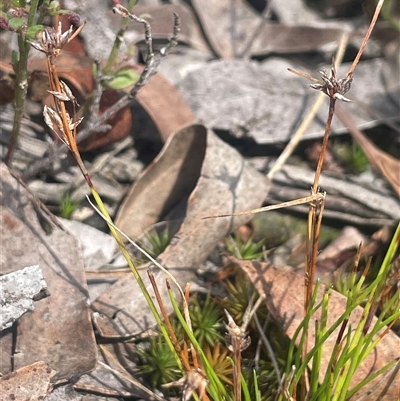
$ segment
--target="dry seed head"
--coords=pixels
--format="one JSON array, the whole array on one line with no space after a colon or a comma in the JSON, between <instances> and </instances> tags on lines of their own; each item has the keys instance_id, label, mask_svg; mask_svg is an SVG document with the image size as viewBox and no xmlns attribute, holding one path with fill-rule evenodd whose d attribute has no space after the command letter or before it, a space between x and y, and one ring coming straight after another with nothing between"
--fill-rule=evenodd
<instances>
[{"instance_id":1,"label":"dry seed head","mask_svg":"<svg viewBox=\"0 0 400 401\"><path fill-rule=\"evenodd\" d=\"M60 21L56 30L51 27L46 28L43 32L41 40L29 42L34 48L44 53L49 56L58 56L63 47L72 40L75 36L79 34L84 25L83 23L76 31L73 31L73 26L71 25L69 29L63 33L62 30L62 25Z\"/></svg>"},{"instance_id":2,"label":"dry seed head","mask_svg":"<svg viewBox=\"0 0 400 401\"><path fill-rule=\"evenodd\" d=\"M334 67L331 67L331 77L328 76L326 71L324 68L321 72L320 70L322 82L315 84L309 85L314 89L319 90L323 92L329 96L346 102L350 102L351 100L344 97L344 94L350 89L353 78L351 74L348 77L337 80L336 77L336 71Z\"/></svg>"},{"instance_id":3,"label":"dry seed head","mask_svg":"<svg viewBox=\"0 0 400 401\"><path fill-rule=\"evenodd\" d=\"M60 117L56 111L50 107L49 107L45 105L44 108L43 113L45 122L49 127L65 145L69 146L69 143L64 133L62 121Z\"/></svg>"},{"instance_id":4,"label":"dry seed head","mask_svg":"<svg viewBox=\"0 0 400 401\"><path fill-rule=\"evenodd\" d=\"M251 343L251 340L246 329L246 324L239 326L237 325L232 317L226 309L224 310L228 320L228 324L225 324L227 330L226 341L228 348L231 352L235 352L235 348L234 343L239 349L240 352L248 348Z\"/></svg>"},{"instance_id":5,"label":"dry seed head","mask_svg":"<svg viewBox=\"0 0 400 401\"><path fill-rule=\"evenodd\" d=\"M61 87L62 91L59 92L55 91L48 90L48 92L52 94L60 100L65 102L66 101L70 101L74 103L75 105L79 106L79 105L76 100L76 97L75 97L70 89L65 82L60 80Z\"/></svg>"},{"instance_id":6,"label":"dry seed head","mask_svg":"<svg viewBox=\"0 0 400 401\"><path fill-rule=\"evenodd\" d=\"M184 401L188 401L191 397L194 391L198 389L200 397L202 399L209 381L204 373L201 369L193 369L187 372L182 398Z\"/></svg>"},{"instance_id":7,"label":"dry seed head","mask_svg":"<svg viewBox=\"0 0 400 401\"><path fill-rule=\"evenodd\" d=\"M63 124L61 119L58 113L53 109L45 105L43 113L45 122L49 127L59 138L62 142L68 146L70 146L70 142L68 139L68 135L65 134ZM67 111L65 115L67 119L68 128L71 132L75 130L78 125L80 124L83 119L83 117L73 123Z\"/></svg>"}]
</instances>

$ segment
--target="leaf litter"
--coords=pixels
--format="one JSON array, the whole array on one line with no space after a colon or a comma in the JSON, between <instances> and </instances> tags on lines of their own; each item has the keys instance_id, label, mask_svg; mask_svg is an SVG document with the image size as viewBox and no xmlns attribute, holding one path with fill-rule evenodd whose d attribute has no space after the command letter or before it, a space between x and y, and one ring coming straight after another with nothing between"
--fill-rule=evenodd
<instances>
[{"instance_id":1,"label":"leaf litter","mask_svg":"<svg viewBox=\"0 0 400 401\"><path fill-rule=\"evenodd\" d=\"M117 211L117 225L131 237L136 239L160 220L166 220L175 225L173 239L160 258L163 264L177 274L182 283L195 280L194 270L209 256L215 245L231 231L246 222L249 217L202 221L200 217L246 210L261 206L263 201L276 202L308 195L311 171L297 165L285 166L271 184L230 146L218 139L212 129L229 131L232 137L254 140L253 147L266 144L275 146L287 141L306 111L312 96L303 81L285 72L288 65L306 64L310 71L318 68L313 64L297 58L296 52L318 51L328 65L332 49L343 26L323 26L322 22L299 26L294 21L291 26L268 21L245 2L239 1L232 15L229 11L231 2L208 0L207 7L194 0L192 8L181 2L174 5L140 6L140 13L150 13L156 43L162 44L169 39L172 7L183 20L179 51L164 60L166 65L185 52L185 45L205 54L204 61L212 52L225 59L203 64L196 70L182 66L182 77L175 87L168 82L168 78L158 74L139 93L137 100L146 111L164 145L159 155L142 173L133 185L115 178L107 162L109 185L103 188L104 197L115 189L118 196L110 196L110 202ZM366 226L392 225L398 218L398 200L382 183L367 185L360 183L355 184L347 177L334 176L321 181L332 202L325 211L327 217ZM385 58L380 57L374 60L362 61L356 71L355 83L349 95L355 102L348 108L358 130L392 122L398 115L398 107L387 101L398 89L387 72L399 67L392 57L390 65ZM127 338L152 326L141 301L134 283L129 273L118 279L118 272L97 299L91 298L92 308L104 314L93 316L104 336ZM106 8L95 10L90 7L80 15L88 15L89 23L82 32L90 55L101 54L100 58L107 58L117 24ZM65 306L72 307L70 314L75 319L80 310L84 323L67 322L84 333L87 361L60 369L56 378L69 378L94 368L93 332L88 325L88 311L81 297L80 302L78 308L69 302L46 306L56 314L65 313ZM85 102L94 90L89 56L66 55L60 66L61 74L72 86L80 102ZM333 134L351 132L394 189L398 193L398 161L375 147L346 124L342 125L335 119ZM118 150L101 147L131 134L131 107L124 108L125 117L107 121L116 134L89 138L82 149L111 154L118 160L127 149ZM36 352L28 356L37 344L37 334L30 340L23 336L33 325L21 320L16 345L20 354L16 359L16 368L38 357ZM45 70L42 61L32 57L30 66L36 85L30 85L33 98L46 104L48 97L39 75ZM48 147L47 140L36 131L25 139L28 149L35 139L43 150L39 157L30 155L28 150L19 171L43 156ZM82 260L78 257L75 271L63 279L76 285L76 289L87 294ZM59 178L63 173L63 192L71 188L77 177L65 159L57 168ZM307 133L307 139L319 138L323 131L321 122L327 118L322 110ZM126 37L143 49L143 29L137 24ZM245 60L231 60L237 56L264 58L271 54L280 55L260 62ZM109 273L112 278L113 261L108 256L100 270ZM33 250L19 252L20 262L32 260ZM8 60L1 60L0 70L12 75ZM52 368L58 367L56 359L63 357L58 346L57 357L48 359ZM291 17L283 15L276 4L274 11L287 24ZM117 92L110 92L106 109L113 104ZM163 274L156 273L160 289L165 288ZM83 352L70 346L70 351L81 358ZM21 242L16 242L10 250L22 249ZM298 292L303 280L293 279ZM96 388L102 377L85 388ZM300 184L302 192L287 191ZM274 278L274 282L284 285L285 278ZM110 42L96 43L99 35ZM259 27L261 33L253 37L255 27ZM68 248L76 251L79 247L75 243ZM76 6L76 2L68 1L68 7ZM57 280L52 276L50 290ZM291 52L296 55L288 61L287 57ZM66 337L73 338L71 332L66 330ZM116 191L122 183L125 189ZM122 208L115 206L123 200ZM332 259L340 259L337 253Z\"/></svg>"}]
</instances>

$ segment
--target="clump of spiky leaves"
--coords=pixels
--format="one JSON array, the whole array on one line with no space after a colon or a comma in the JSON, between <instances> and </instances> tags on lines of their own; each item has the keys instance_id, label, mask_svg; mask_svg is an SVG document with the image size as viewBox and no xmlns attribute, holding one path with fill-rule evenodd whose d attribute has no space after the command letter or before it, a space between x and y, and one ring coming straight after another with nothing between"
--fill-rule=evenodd
<instances>
[{"instance_id":1,"label":"clump of spiky leaves","mask_svg":"<svg viewBox=\"0 0 400 401\"><path fill-rule=\"evenodd\" d=\"M205 302L200 302L197 296L191 298L189 306L190 315L194 334L200 345L208 345L212 347L217 343L224 340L222 334L224 330L222 317L223 315L222 310L218 304L208 295L204 301Z\"/></svg>"},{"instance_id":2,"label":"clump of spiky leaves","mask_svg":"<svg viewBox=\"0 0 400 401\"><path fill-rule=\"evenodd\" d=\"M229 350L225 345L218 342L211 347L207 345L205 348L205 354L211 366L221 381L229 385L233 385L232 379L233 369L232 364L228 357L229 355Z\"/></svg>"},{"instance_id":3,"label":"clump of spiky leaves","mask_svg":"<svg viewBox=\"0 0 400 401\"><path fill-rule=\"evenodd\" d=\"M229 374L232 370L231 364L226 357L228 353L227 348L223 345L224 337L223 314L222 310L216 302L208 295L203 301L197 294L190 298L189 307L189 311L192 321L192 327L194 335L200 346L204 348L210 365L220 379L226 383L230 383ZM145 376L151 379L150 381L153 387L162 390L161 385L175 381L183 376L180 370L178 374L178 366L176 362L176 358L165 342L164 338L160 334L156 339L152 338L146 345L142 345L138 352L138 367L140 372ZM176 316L171 316L171 325L180 343L183 344L184 338L184 331Z\"/></svg>"},{"instance_id":4,"label":"clump of spiky leaves","mask_svg":"<svg viewBox=\"0 0 400 401\"><path fill-rule=\"evenodd\" d=\"M145 238L139 242L140 247L152 257L156 258L165 250L168 245L170 241L170 237L168 227L161 230L156 228L153 228L147 232Z\"/></svg>"},{"instance_id":5,"label":"clump of spiky leaves","mask_svg":"<svg viewBox=\"0 0 400 401\"><path fill-rule=\"evenodd\" d=\"M265 244L265 240L261 240L255 243L251 237L246 242L242 238L237 231L233 236L229 236L225 239L225 243L228 253L237 258L245 260L258 260L262 258L263 254L263 248Z\"/></svg>"},{"instance_id":6,"label":"clump of spiky leaves","mask_svg":"<svg viewBox=\"0 0 400 401\"><path fill-rule=\"evenodd\" d=\"M239 267L231 264L227 268L233 268L231 278L226 280L222 284L226 291L227 295L225 298L220 301L222 307L228 311L235 321L239 324L241 323L247 307L253 298L255 302L258 298L258 294L248 277ZM262 304L258 310L257 313L261 320L265 320L267 314L267 310L265 304ZM253 327L252 323L250 327Z\"/></svg>"},{"instance_id":7,"label":"clump of spiky leaves","mask_svg":"<svg viewBox=\"0 0 400 401\"><path fill-rule=\"evenodd\" d=\"M182 377L182 373L177 363L176 358L169 346L165 341L163 336L159 335L150 338L149 342L147 344L143 343L138 346L136 350L137 355L139 358L138 364L140 373L148 380L152 387L161 389L162 385L176 381Z\"/></svg>"}]
</instances>

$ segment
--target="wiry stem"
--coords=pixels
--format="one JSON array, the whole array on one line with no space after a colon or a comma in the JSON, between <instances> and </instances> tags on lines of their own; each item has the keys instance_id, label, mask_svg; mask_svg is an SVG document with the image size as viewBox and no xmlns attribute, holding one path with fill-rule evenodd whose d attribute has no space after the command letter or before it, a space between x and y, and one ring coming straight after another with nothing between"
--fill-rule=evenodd
<instances>
[{"instance_id":1,"label":"wiry stem","mask_svg":"<svg viewBox=\"0 0 400 401\"><path fill-rule=\"evenodd\" d=\"M19 58L15 66L14 66L16 74L15 97L15 109L13 125L9 146L4 161L8 165L10 165L16 148L21 127L24 108L28 87L28 59L30 48L27 38L22 35L22 33L18 33L18 38ZM38 7L39 0L32 0L30 5L27 26L29 27L34 24L34 20ZM43 19L43 15L39 15L38 23Z\"/></svg>"}]
</instances>

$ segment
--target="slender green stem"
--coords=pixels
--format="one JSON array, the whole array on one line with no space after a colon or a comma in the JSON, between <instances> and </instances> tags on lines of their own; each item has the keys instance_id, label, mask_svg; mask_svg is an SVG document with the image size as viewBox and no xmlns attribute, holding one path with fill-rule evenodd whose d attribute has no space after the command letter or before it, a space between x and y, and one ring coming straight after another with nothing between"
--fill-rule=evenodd
<instances>
[{"instance_id":1,"label":"slender green stem","mask_svg":"<svg viewBox=\"0 0 400 401\"><path fill-rule=\"evenodd\" d=\"M123 36L128 26L129 20L128 16L127 18L122 18L121 26L117 34L106 65L104 69L103 74L105 76L111 75L113 72L113 68L117 58L120 47L123 41ZM137 0L130 0L127 8L131 13L132 7L136 4Z\"/></svg>"},{"instance_id":2,"label":"slender green stem","mask_svg":"<svg viewBox=\"0 0 400 401\"><path fill-rule=\"evenodd\" d=\"M23 114L28 85L27 74L27 65L29 50L29 45L22 36L19 35L18 39L19 53L19 59L15 67L16 73L15 98L15 107L13 128L7 153L4 160L8 166L11 162L12 158L17 145L18 138L21 128Z\"/></svg>"},{"instance_id":3,"label":"slender green stem","mask_svg":"<svg viewBox=\"0 0 400 401\"><path fill-rule=\"evenodd\" d=\"M15 108L13 128L7 153L4 160L7 165L10 165L16 148L21 126L28 86L28 73L27 68L30 46L26 39L20 31L18 35L19 59L15 66L16 77L15 94ZM39 0L32 0L30 6L27 24L28 28L34 24L34 18L37 11Z\"/></svg>"}]
</instances>

